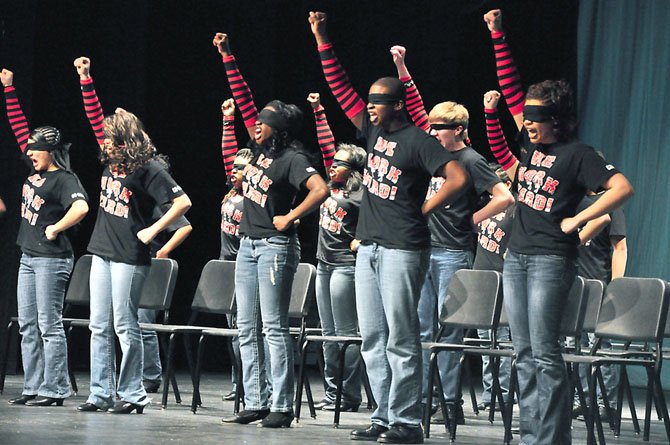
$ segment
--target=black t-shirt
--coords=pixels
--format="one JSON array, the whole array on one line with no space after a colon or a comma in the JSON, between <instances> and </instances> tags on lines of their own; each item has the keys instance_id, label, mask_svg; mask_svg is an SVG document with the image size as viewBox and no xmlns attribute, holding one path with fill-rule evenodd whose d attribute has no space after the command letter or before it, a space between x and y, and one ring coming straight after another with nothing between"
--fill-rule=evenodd
<instances>
[{"instance_id":1,"label":"black t-shirt","mask_svg":"<svg viewBox=\"0 0 670 445\"><path fill-rule=\"evenodd\" d=\"M626 225L623 210L619 208L610 214L611 222L599 233L584 245L578 246L578 254L576 262L577 272L581 277L597 279L607 282L611 281L612 251L612 247L611 238L626 238ZM596 195L594 196L585 196L578 206L577 212L580 212L595 202L600 196Z\"/></svg>"},{"instance_id":2,"label":"black t-shirt","mask_svg":"<svg viewBox=\"0 0 670 445\"><path fill-rule=\"evenodd\" d=\"M451 204L430 214L428 223L431 234L431 245L435 247L471 251L475 250L477 236L471 224L471 217L479 207L480 197L496 184L501 182L497 175L489 168L485 159L470 146L452 153L469 175L466 191ZM431 180L426 199L430 198L437 192L444 182L444 178L435 177Z\"/></svg>"},{"instance_id":3,"label":"black t-shirt","mask_svg":"<svg viewBox=\"0 0 670 445\"><path fill-rule=\"evenodd\" d=\"M152 258L156 257L157 252L169 241L174 233L181 228L190 225L188 219L183 216L179 216L176 220L157 235L150 243L150 255ZM152 215L152 223L161 218L171 207L171 203L166 203L164 204L155 206Z\"/></svg>"},{"instance_id":4,"label":"black t-shirt","mask_svg":"<svg viewBox=\"0 0 670 445\"><path fill-rule=\"evenodd\" d=\"M350 244L355 235L363 192L363 188L346 194L341 190L333 188L330 192L330 196L320 205L319 234L316 259L332 265L355 264L355 254L351 251Z\"/></svg>"},{"instance_id":5,"label":"black t-shirt","mask_svg":"<svg viewBox=\"0 0 670 445\"><path fill-rule=\"evenodd\" d=\"M113 174L108 167L104 168L101 180L101 191L96 223L87 249L92 253L112 261L140 265L150 265L150 248L137 238L137 232L151 225L154 208L157 204L165 204L184 194L183 190L173 179L162 164L154 159L130 174Z\"/></svg>"},{"instance_id":6,"label":"black t-shirt","mask_svg":"<svg viewBox=\"0 0 670 445\"><path fill-rule=\"evenodd\" d=\"M525 128L522 132L522 139L528 152L525 158L518 166L515 182L518 192L517 211L508 248L521 254L557 255L575 258L579 239L576 231L567 235L560 229L560 222L565 218L574 216L579 202L585 195L587 190L599 191L604 183L617 172L614 166L606 163L591 147L577 141L544 145L534 145L529 142Z\"/></svg>"},{"instance_id":7,"label":"black t-shirt","mask_svg":"<svg viewBox=\"0 0 670 445\"><path fill-rule=\"evenodd\" d=\"M318 172L310 164L306 156L302 153L288 149L275 158L268 157L264 154L258 155L253 162L245 167L242 187L244 198L244 215L240 224L240 234L254 238L264 238L281 235L295 235L295 225L282 232L278 231L273 224L274 216L286 215L291 210L296 193L307 179Z\"/></svg>"},{"instance_id":8,"label":"black t-shirt","mask_svg":"<svg viewBox=\"0 0 670 445\"><path fill-rule=\"evenodd\" d=\"M236 194L222 202L221 209L221 242L220 259L225 260L235 260L239 249L240 239L240 223L242 219L244 198L241 194Z\"/></svg>"},{"instance_id":9,"label":"black t-shirt","mask_svg":"<svg viewBox=\"0 0 670 445\"><path fill-rule=\"evenodd\" d=\"M473 270L494 270L502 273L503 269L504 257L509 239L514 218L515 206L510 206L505 211L483 221L478 226L478 241L475 259L473 266Z\"/></svg>"},{"instance_id":10,"label":"black t-shirt","mask_svg":"<svg viewBox=\"0 0 670 445\"><path fill-rule=\"evenodd\" d=\"M363 242L375 242L387 248L413 250L428 248L430 244L430 234L426 219L421 211L431 177L437 174L445 164L455 159L453 155L443 148L436 139L415 126L408 124L393 132L386 132L381 125L373 126L368 119L364 118L361 132L367 143L367 161L364 173L364 189L356 237Z\"/></svg>"},{"instance_id":11,"label":"black t-shirt","mask_svg":"<svg viewBox=\"0 0 670 445\"><path fill-rule=\"evenodd\" d=\"M21 222L17 242L23 252L31 256L65 258L72 255L72 248L66 233L61 232L54 241L47 240L45 232L46 227L57 223L67 212L71 204L78 200L87 200L87 196L77 177L72 173L60 169L53 171L33 172L26 180L22 188L21 215Z\"/></svg>"}]
</instances>

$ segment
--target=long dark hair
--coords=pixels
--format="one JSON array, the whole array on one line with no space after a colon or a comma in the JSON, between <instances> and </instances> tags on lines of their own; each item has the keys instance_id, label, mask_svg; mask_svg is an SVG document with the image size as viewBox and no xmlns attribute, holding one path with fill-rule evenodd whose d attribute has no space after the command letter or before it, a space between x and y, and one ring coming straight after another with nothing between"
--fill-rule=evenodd
<instances>
[{"instance_id":1,"label":"long dark hair","mask_svg":"<svg viewBox=\"0 0 670 445\"><path fill-rule=\"evenodd\" d=\"M71 144L67 143L62 143L61 134L57 128L50 126L42 126L36 128L30 133L29 138L31 140L42 145L47 145L52 148L49 150L52 162L58 168L72 173L70 164L69 151ZM30 149L29 145L26 149Z\"/></svg>"},{"instance_id":2,"label":"long dark hair","mask_svg":"<svg viewBox=\"0 0 670 445\"><path fill-rule=\"evenodd\" d=\"M262 153L271 158L278 156L286 150L304 151L303 145L297 138L300 132L302 124L303 113L295 104L287 104L279 100L273 100L266 105L267 108L271 108L288 124L286 129L274 129L271 137L261 145L257 144L253 139L250 143L250 147L256 156Z\"/></svg>"}]
</instances>

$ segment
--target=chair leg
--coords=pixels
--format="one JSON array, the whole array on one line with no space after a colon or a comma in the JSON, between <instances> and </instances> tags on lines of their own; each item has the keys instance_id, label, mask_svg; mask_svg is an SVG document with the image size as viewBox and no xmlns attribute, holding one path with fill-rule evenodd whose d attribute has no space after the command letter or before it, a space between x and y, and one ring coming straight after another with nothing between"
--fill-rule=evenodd
<instances>
[{"instance_id":1,"label":"chair leg","mask_svg":"<svg viewBox=\"0 0 670 445\"><path fill-rule=\"evenodd\" d=\"M667 439L670 443L670 417L668 413L668 410L665 397L661 383L660 374L659 376L660 370L655 370L654 374L655 380L655 384L654 386L656 394L657 400L657 405L661 411L662 418L666 432Z\"/></svg>"},{"instance_id":2,"label":"chair leg","mask_svg":"<svg viewBox=\"0 0 670 445\"><path fill-rule=\"evenodd\" d=\"M4 386L6 375L7 367L8 365L9 353L11 342L13 321L10 321L7 326L6 335L6 342L4 352L2 365L0 371L0 394L2 394L4 390Z\"/></svg>"},{"instance_id":3,"label":"chair leg","mask_svg":"<svg viewBox=\"0 0 670 445\"><path fill-rule=\"evenodd\" d=\"M334 426L336 429L339 425L343 387L343 381L345 362L346 351L350 344L349 342L344 342L341 346L338 355L338 364L337 373L335 377L336 383L336 396L335 401L334 422Z\"/></svg>"},{"instance_id":4,"label":"chair leg","mask_svg":"<svg viewBox=\"0 0 670 445\"><path fill-rule=\"evenodd\" d=\"M169 383L173 376L173 357L175 348L175 344L176 334L172 333L170 336L167 357L166 369L164 370L164 374L163 381ZM168 385L164 383L163 388L162 402L161 406L163 410L167 408L168 392Z\"/></svg>"},{"instance_id":5,"label":"chair leg","mask_svg":"<svg viewBox=\"0 0 670 445\"><path fill-rule=\"evenodd\" d=\"M67 358L68 374L73 392L73 395L77 395L78 391L78 387L76 381L76 379L73 368L72 363L73 362L71 354L72 348L72 342L70 333L73 327L69 327L65 332L67 349Z\"/></svg>"},{"instance_id":6,"label":"chair leg","mask_svg":"<svg viewBox=\"0 0 670 445\"><path fill-rule=\"evenodd\" d=\"M604 380L602 373L599 368L597 379L604 405L604 410L606 414L609 426L612 431L616 431L616 423L614 417L614 412L610 408L610 403L609 396L607 393L607 388L605 387Z\"/></svg>"},{"instance_id":7,"label":"chair leg","mask_svg":"<svg viewBox=\"0 0 670 445\"><path fill-rule=\"evenodd\" d=\"M504 408L506 413L503 417L503 421L505 426L504 441L505 445L509 445L512 439L511 424L512 426L513 409L516 386L517 377L516 372L516 358L513 358L511 362L510 369L510 377L508 393L509 397L509 402Z\"/></svg>"},{"instance_id":8,"label":"chair leg","mask_svg":"<svg viewBox=\"0 0 670 445\"><path fill-rule=\"evenodd\" d=\"M654 379L653 372L650 368L646 368L648 381L647 387L645 415L644 423L643 438L644 441L649 441L650 433L651 410L652 406L653 385Z\"/></svg>"},{"instance_id":9,"label":"chair leg","mask_svg":"<svg viewBox=\"0 0 670 445\"><path fill-rule=\"evenodd\" d=\"M195 365L195 370L193 376L193 393L191 405L191 411L195 414L197 411L197 406L201 403L200 390L199 392L200 384L201 372L202 360L204 353L204 345L206 337L205 335L201 335L198 344L197 357Z\"/></svg>"},{"instance_id":10,"label":"chair leg","mask_svg":"<svg viewBox=\"0 0 670 445\"><path fill-rule=\"evenodd\" d=\"M424 412L424 429L425 427L424 435L427 440L430 436L431 413L432 403L432 391L434 376L436 365L436 361L437 353L431 350L429 365L428 381L426 383L428 388L426 392L427 396L426 404ZM446 417L446 407L444 407L444 414Z\"/></svg>"},{"instance_id":11,"label":"chair leg","mask_svg":"<svg viewBox=\"0 0 670 445\"><path fill-rule=\"evenodd\" d=\"M309 341L304 341L302 348L302 352L300 355L300 361L298 374L298 378L296 390L296 396L294 404L294 416L296 423L299 422L301 412L302 398L303 386L304 388L306 377L305 379L305 374L306 348L308 347Z\"/></svg>"},{"instance_id":12,"label":"chair leg","mask_svg":"<svg viewBox=\"0 0 670 445\"><path fill-rule=\"evenodd\" d=\"M367 404L367 409L370 410L376 409L376 402L373 395L368 376L366 367L363 359L361 357L360 364L361 368L362 366L361 372L362 380L365 392L366 392Z\"/></svg>"}]
</instances>

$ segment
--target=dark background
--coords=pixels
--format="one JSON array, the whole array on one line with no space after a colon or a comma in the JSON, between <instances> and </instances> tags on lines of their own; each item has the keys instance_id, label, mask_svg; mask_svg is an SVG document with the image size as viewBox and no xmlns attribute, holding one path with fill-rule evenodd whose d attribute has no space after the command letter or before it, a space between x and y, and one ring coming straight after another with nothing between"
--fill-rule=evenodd
<instances>
[{"instance_id":1,"label":"dark background","mask_svg":"<svg viewBox=\"0 0 670 445\"><path fill-rule=\"evenodd\" d=\"M219 203L227 188L220 152L221 126L220 102L231 96L220 57L210 42L215 32L228 32L240 69L252 89L258 108L275 98L300 106L305 113L302 139L308 149L318 154L311 109L305 99L309 92L320 92L337 141L354 141L354 129L336 104L325 83L307 17L310 9L328 12L328 30L335 49L356 90L364 97L370 84L379 77L397 75L388 49L396 43L407 47L406 62L429 109L438 102L450 99L464 104L470 112L470 139L477 150L491 159L484 131L482 97L488 89L498 89L491 41L482 14L496 6L503 8L505 28L525 87L540 80L564 78L576 85L576 36L578 1L435 1L200 1L196 2L127 0L103 2L24 0L2 8L0 26L0 65L14 72L14 84L31 127L55 125L72 144L71 161L91 199L91 211L72 237L76 256L83 254L95 220L101 167L96 157L97 145L83 111L78 79L72 61L83 54L91 58L96 90L107 115L119 106L139 115L158 149L170 157L173 175L194 203L187 216L195 228L191 236L173 255L181 265L172 313L172 321L183 322L188 316L190 304L201 267L219 253ZM20 188L28 173L6 119L0 119L0 193L9 210L0 220L0 322L16 313L16 276L20 252L14 244L18 228ZM316 226L313 217L303 219L300 230L304 261L314 262ZM501 115L507 135L516 133L511 117L504 111ZM243 145L248 138L238 113L237 126L238 139Z\"/></svg>"}]
</instances>

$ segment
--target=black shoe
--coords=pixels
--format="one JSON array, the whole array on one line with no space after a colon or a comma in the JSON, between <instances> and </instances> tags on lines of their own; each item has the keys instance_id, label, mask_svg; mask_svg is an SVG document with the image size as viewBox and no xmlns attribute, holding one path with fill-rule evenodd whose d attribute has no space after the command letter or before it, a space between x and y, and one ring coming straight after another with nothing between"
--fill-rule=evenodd
<instances>
[{"instance_id":1,"label":"black shoe","mask_svg":"<svg viewBox=\"0 0 670 445\"><path fill-rule=\"evenodd\" d=\"M322 410L329 405L334 405L334 401L331 400L327 398L324 398L319 402L314 405L314 408L317 410Z\"/></svg>"},{"instance_id":2,"label":"black shoe","mask_svg":"<svg viewBox=\"0 0 670 445\"><path fill-rule=\"evenodd\" d=\"M358 412L359 407L360 403L341 402L340 407L340 412ZM336 406L335 403L331 403L322 407L322 410L327 411L335 411Z\"/></svg>"},{"instance_id":3,"label":"black shoe","mask_svg":"<svg viewBox=\"0 0 670 445\"><path fill-rule=\"evenodd\" d=\"M293 411L289 412L271 412L261 421L260 426L266 428L289 428L293 420L294 416Z\"/></svg>"},{"instance_id":4,"label":"black shoe","mask_svg":"<svg viewBox=\"0 0 670 445\"><path fill-rule=\"evenodd\" d=\"M449 415L449 419L455 419L457 425L465 425L465 419L463 409L461 403L447 403L447 408Z\"/></svg>"},{"instance_id":5,"label":"black shoe","mask_svg":"<svg viewBox=\"0 0 670 445\"><path fill-rule=\"evenodd\" d=\"M161 381L159 380L144 380L143 383L144 388L147 393L157 393L160 387Z\"/></svg>"},{"instance_id":6,"label":"black shoe","mask_svg":"<svg viewBox=\"0 0 670 445\"><path fill-rule=\"evenodd\" d=\"M485 411L489 409L491 405L491 403L489 402L481 402L477 405L477 409L480 411Z\"/></svg>"},{"instance_id":7,"label":"black shoe","mask_svg":"<svg viewBox=\"0 0 670 445\"><path fill-rule=\"evenodd\" d=\"M63 405L64 398L42 397L44 398L30 400L25 403L26 406L50 406L55 403L57 407Z\"/></svg>"},{"instance_id":8,"label":"black shoe","mask_svg":"<svg viewBox=\"0 0 670 445\"><path fill-rule=\"evenodd\" d=\"M142 414L144 409L146 405L140 405L129 402L122 401L116 403L114 407L108 409L107 412L113 414L129 414L135 411L139 414Z\"/></svg>"},{"instance_id":9,"label":"black shoe","mask_svg":"<svg viewBox=\"0 0 670 445\"><path fill-rule=\"evenodd\" d=\"M22 395L18 397L8 400L8 403L14 405L24 405L29 401L34 399L38 396L36 395Z\"/></svg>"},{"instance_id":10,"label":"black shoe","mask_svg":"<svg viewBox=\"0 0 670 445\"><path fill-rule=\"evenodd\" d=\"M247 424L255 421L262 420L270 414L270 409L263 409L261 410L243 410L239 412L232 417L222 419L222 422L226 423L230 423Z\"/></svg>"},{"instance_id":11,"label":"black shoe","mask_svg":"<svg viewBox=\"0 0 670 445\"><path fill-rule=\"evenodd\" d=\"M418 427L393 426L387 431L380 434L377 441L381 443L398 444L420 444L424 442L423 433L422 429Z\"/></svg>"},{"instance_id":12,"label":"black shoe","mask_svg":"<svg viewBox=\"0 0 670 445\"><path fill-rule=\"evenodd\" d=\"M87 412L104 411L104 409L99 407L96 405L92 403L87 402L77 407L77 410L81 412Z\"/></svg>"},{"instance_id":13,"label":"black shoe","mask_svg":"<svg viewBox=\"0 0 670 445\"><path fill-rule=\"evenodd\" d=\"M605 422L609 422L609 418L605 406L599 406L599 414L601 421ZM609 411L613 417L616 415L616 407L610 407Z\"/></svg>"},{"instance_id":14,"label":"black shoe","mask_svg":"<svg viewBox=\"0 0 670 445\"><path fill-rule=\"evenodd\" d=\"M227 394L222 397L223 402L224 401L234 401L236 396L236 392L235 390L232 390Z\"/></svg>"},{"instance_id":15,"label":"black shoe","mask_svg":"<svg viewBox=\"0 0 670 445\"><path fill-rule=\"evenodd\" d=\"M387 432L388 428L378 424L372 423L368 428L364 429L355 430L351 431L350 435L350 439L353 440L378 441L377 440L381 434Z\"/></svg>"},{"instance_id":16,"label":"black shoe","mask_svg":"<svg viewBox=\"0 0 670 445\"><path fill-rule=\"evenodd\" d=\"M575 419L579 420L584 421L585 417L584 416L584 411L582 407L583 406L578 405L577 406L573 406L572 413L572 418Z\"/></svg>"}]
</instances>

